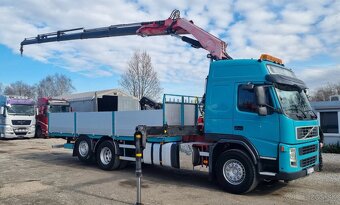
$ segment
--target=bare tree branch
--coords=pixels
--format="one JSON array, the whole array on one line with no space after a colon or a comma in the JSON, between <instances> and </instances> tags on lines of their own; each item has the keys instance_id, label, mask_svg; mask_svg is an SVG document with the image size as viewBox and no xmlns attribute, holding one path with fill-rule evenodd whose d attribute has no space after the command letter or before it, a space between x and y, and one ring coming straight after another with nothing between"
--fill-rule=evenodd
<instances>
[{"instance_id":1,"label":"bare tree branch","mask_svg":"<svg viewBox=\"0 0 340 205\"><path fill-rule=\"evenodd\" d=\"M74 89L73 85L72 84L72 80L66 76L62 74L53 74L55 75L50 75L41 80L37 85L37 93L38 97L42 97L46 96L50 97L59 96L65 94L71 93Z\"/></svg>"},{"instance_id":2,"label":"bare tree branch","mask_svg":"<svg viewBox=\"0 0 340 205\"><path fill-rule=\"evenodd\" d=\"M158 77L157 72L153 68L151 58L145 50L141 53L138 51L136 51L128 63L128 67L125 73L121 77L120 84L122 88L130 94L140 99L145 96L145 97L149 97L155 99L159 98L162 91Z\"/></svg>"},{"instance_id":3,"label":"bare tree branch","mask_svg":"<svg viewBox=\"0 0 340 205\"><path fill-rule=\"evenodd\" d=\"M32 86L27 84L22 81L16 81L16 82L9 84L11 85L6 86L3 93L6 95L27 96L25 97L35 98L36 96L36 90L35 86Z\"/></svg>"},{"instance_id":4,"label":"bare tree branch","mask_svg":"<svg viewBox=\"0 0 340 205\"><path fill-rule=\"evenodd\" d=\"M330 84L330 83L323 87L318 88L312 95L311 97L311 101L328 101L330 100L330 96L335 95L340 95L340 82L336 84Z\"/></svg>"}]
</instances>

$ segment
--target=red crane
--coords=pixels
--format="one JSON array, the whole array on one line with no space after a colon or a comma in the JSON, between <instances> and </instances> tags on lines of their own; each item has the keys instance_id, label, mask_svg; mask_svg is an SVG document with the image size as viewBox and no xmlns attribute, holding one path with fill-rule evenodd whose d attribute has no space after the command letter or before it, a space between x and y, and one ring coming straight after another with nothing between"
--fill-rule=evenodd
<instances>
[{"instance_id":1,"label":"red crane","mask_svg":"<svg viewBox=\"0 0 340 205\"><path fill-rule=\"evenodd\" d=\"M195 48L202 48L208 51L209 53L208 57L214 60L233 59L227 54L226 50L227 44L222 40L209 33L196 25L192 22L180 17L180 13L178 10L174 10L171 14L169 18L165 20L127 24L112 25L108 27L104 27L91 29L78 28L66 30L61 30L56 32L37 35L36 37L26 38L21 43L20 51L23 52L23 45L46 43L49 42L74 40L78 39L99 38L119 36L136 35L144 37L148 36L171 35L179 38L190 45ZM195 39L185 36L181 36L184 34L191 34Z\"/></svg>"}]
</instances>

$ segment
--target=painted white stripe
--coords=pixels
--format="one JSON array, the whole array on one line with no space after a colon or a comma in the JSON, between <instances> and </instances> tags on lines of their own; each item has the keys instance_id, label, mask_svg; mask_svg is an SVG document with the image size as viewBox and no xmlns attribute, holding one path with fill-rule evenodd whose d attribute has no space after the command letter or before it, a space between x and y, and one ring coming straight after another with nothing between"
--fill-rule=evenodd
<instances>
[{"instance_id":1,"label":"painted white stripe","mask_svg":"<svg viewBox=\"0 0 340 205\"><path fill-rule=\"evenodd\" d=\"M276 160L276 158L270 157L268 157L260 156L261 159L274 160Z\"/></svg>"},{"instance_id":2,"label":"painted white stripe","mask_svg":"<svg viewBox=\"0 0 340 205\"><path fill-rule=\"evenodd\" d=\"M200 156L202 156L209 157L209 152L199 152Z\"/></svg>"},{"instance_id":3,"label":"painted white stripe","mask_svg":"<svg viewBox=\"0 0 340 205\"><path fill-rule=\"evenodd\" d=\"M49 125L41 121L36 121L44 125L48 126Z\"/></svg>"},{"instance_id":4,"label":"painted white stripe","mask_svg":"<svg viewBox=\"0 0 340 205\"><path fill-rule=\"evenodd\" d=\"M120 156L119 155L119 159L129 161L136 161L136 159L132 157Z\"/></svg>"},{"instance_id":5,"label":"painted white stripe","mask_svg":"<svg viewBox=\"0 0 340 205\"><path fill-rule=\"evenodd\" d=\"M120 148L124 148L135 149L135 145L121 144L119 144L119 145Z\"/></svg>"},{"instance_id":6,"label":"painted white stripe","mask_svg":"<svg viewBox=\"0 0 340 205\"><path fill-rule=\"evenodd\" d=\"M276 176L276 173L270 172L260 172L260 175L272 176Z\"/></svg>"}]
</instances>

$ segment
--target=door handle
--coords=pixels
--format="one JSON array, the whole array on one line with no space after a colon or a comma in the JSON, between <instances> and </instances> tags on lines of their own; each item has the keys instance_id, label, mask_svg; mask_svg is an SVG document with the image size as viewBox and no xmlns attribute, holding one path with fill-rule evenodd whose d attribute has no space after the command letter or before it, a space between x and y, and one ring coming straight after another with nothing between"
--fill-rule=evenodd
<instances>
[{"instance_id":1,"label":"door handle","mask_svg":"<svg viewBox=\"0 0 340 205\"><path fill-rule=\"evenodd\" d=\"M243 130L245 128L242 126L234 126L234 130Z\"/></svg>"}]
</instances>

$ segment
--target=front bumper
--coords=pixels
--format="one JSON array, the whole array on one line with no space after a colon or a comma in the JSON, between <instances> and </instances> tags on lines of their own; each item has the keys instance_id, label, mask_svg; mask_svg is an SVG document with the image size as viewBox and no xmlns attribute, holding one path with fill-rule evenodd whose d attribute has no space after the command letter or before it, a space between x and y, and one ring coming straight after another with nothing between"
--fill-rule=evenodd
<instances>
[{"instance_id":1,"label":"front bumper","mask_svg":"<svg viewBox=\"0 0 340 205\"><path fill-rule=\"evenodd\" d=\"M280 172L275 175L275 176L269 178L271 179L278 180L282 180L289 181L293 180L313 174L313 173L308 174L307 169L303 169L303 170L296 172L289 173L285 172ZM314 168L314 172L317 171L319 171L319 164L316 165L311 168Z\"/></svg>"},{"instance_id":2,"label":"front bumper","mask_svg":"<svg viewBox=\"0 0 340 205\"><path fill-rule=\"evenodd\" d=\"M5 133L0 134L0 138L8 139L23 138L33 138L35 135L34 131L33 133L22 135L11 134Z\"/></svg>"}]
</instances>

